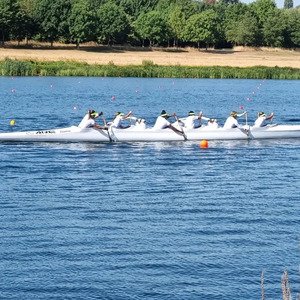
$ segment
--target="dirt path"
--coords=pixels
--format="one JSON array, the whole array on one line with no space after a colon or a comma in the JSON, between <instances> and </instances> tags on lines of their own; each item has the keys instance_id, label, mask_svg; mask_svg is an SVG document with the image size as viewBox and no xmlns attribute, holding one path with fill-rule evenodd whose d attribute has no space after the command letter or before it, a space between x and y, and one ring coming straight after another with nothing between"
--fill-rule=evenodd
<instances>
[{"instance_id":1,"label":"dirt path","mask_svg":"<svg viewBox=\"0 0 300 300\"><path fill-rule=\"evenodd\" d=\"M218 50L207 51L203 50L199 51L195 49L185 49L176 51L172 50L155 50L149 51L140 49L138 50L133 49L127 50L116 48L111 49L103 48L96 48L86 47L79 50L72 48L57 47L53 49L45 48L24 49L16 48L0 48L0 61L7 57L17 59L55 61L75 61L86 62L90 64L104 64L113 63L116 65L139 65L146 61L151 61L156 64L161 65L203 66L225 66L246 67L250 66L289 67L300 68L300 51L279 50L235 48L234 50Z\"/></svg>"}]
</instances>

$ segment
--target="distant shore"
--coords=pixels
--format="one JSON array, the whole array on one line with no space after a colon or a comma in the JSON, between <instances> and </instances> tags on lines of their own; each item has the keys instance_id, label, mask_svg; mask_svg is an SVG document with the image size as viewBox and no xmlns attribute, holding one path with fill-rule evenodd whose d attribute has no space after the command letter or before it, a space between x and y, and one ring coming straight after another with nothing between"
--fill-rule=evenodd
<instances>
[{"instance_id":1,"label":"distant shore","mask_svg":"<svg viewBox=\"0 0 300 300\"><path fill-rule=\"evenodd\" d=\"M0 48L0 60L7 58L21 60L46 61L85 62L83 63L103 65L112 64L117 66L140 65L149 62L161 66L192 66L192 67L205 66L253 67L255 66L300 68L300 50L287 50L268 48L258 48L236 47L233 49L223 49L219 50L209 49L207 50L203 49L199 50L191 48L157 48L152 49L148 48L118 47L96 46L84 45L77 49L71 45L65 45L57 44L52 48L43 45L27 47L22 46L18 47L9 44L4 48Z\"/></svg>"}]
</instances>

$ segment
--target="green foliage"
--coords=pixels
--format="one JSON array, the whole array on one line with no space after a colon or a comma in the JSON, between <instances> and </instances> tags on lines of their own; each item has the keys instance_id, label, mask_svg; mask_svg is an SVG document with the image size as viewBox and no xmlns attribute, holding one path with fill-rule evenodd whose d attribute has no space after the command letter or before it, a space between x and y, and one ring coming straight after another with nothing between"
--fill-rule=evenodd
<instances>
[{"instance_id":1,"label":"green foliage","mask_svg":"<svg viewBox=\"0 0 300 300\"><path fill-rule=\"evenodd\" d=\"M201 9L203 5L201 1L187 0L176 0L175 3L176 5L180 6L183 11L183 12L187 19L193 15L194 14L201 12Z\"/></svg>"},{"instance_id":2,"label":"green foliage","mask_svg":"<svg viewBox=\"0 0 300 300\"><path fill-rule=\"evenodd\" d=\"M260 23L260 25L264 24L269 17L273 16L274 12L276 8L275 0L256 0L256 1L250 4L250 8L254 11L258 18L258 20Z\"/></svg>"},{"instance_id":3,"label":"green foliage","mask_svg":"<svg viewBox=\"0 0 300 300\"><path fill-rule=\"evenodd\" d=\"M237 45L254 45L257 43L258 37L259 29L256 18L249 12L245 13L247 14L242 15L240 19L239 20L230 22L227 26L226 32L225 32L227 40Z\"/></svg>"},{"instance_id":4,"label":"green foliage","mask_svg":"<svg viewBox=\"0 0 300 300\"><path fill-rule=\"evenodd\" d=\"M95 21L96 17L88 0L76 0L73 4L71 10L69 21L69 25L70 35L71 41L75 41L78 48L80 43L93 40L93 34L95 30Z\"/></svg>"},{"instance_id":5,"label":"green foliage","mask_svg":"<svg viewBox=\"0 0 300 300\"><path fill-rule=\"evenodd\" d=\"M300 47L300 9L290 9L284 11L285 17L287 21L287 31L288 31L285 37L288 41L286 46L295 47Z\"/></svg>"},{"instance_id":6,"label":"green foliage","mask_svg":"<svg viewBox=\"0 0 300 300\"><path fill-rule=\"evenodd\" d=\"M222 78L251 79L290 79L300 80L300 69L287 68L251 67L247 68L227 67L195 67L173 66L160 66L156 65L151 61L144 61L142 65L138 66L117 66L112 63L107 65L89 65L85 63L69 62L48 62L26 61L22 61L7 59L0 62L0 75L5 76L90 76L113 77L149 77L172 78Z\"/></svg>"},{"instance_id":7,"label":"green foliage","mask_svg":"<svg viewBox=\"0 0 300 300\"><path fill-rule=\"evenodd\" d=\"M276 9L273 16L268 18L265 22L263 26L263 33L264 41L267 46L276 47L280 47L284 46L284 34L286 26L284 20L284 16L281 10Z\"/></svg>"},{"instance_id":8,"label":"green foliage","mask_svg":"<svg viewBox=\"0 0 300 300\"><path fill-rule=\"evenodd\" d=\"M146 67L147 66L153 66L154 64L152 60L143 60L142 63L142 65Z\"/></svg>"},{"instance_id":9,"label":"green foliage","mask_svg":"<svg viewBox=\"0 0 300 300\"><path fill-rule=\"evenodd\" d=\"M243 3L238 3L236 4L229 5L226 7L225 14L225 26L230 26L230 23L234 23L235 22L240 21L241 17L249 11L249 9L247 5Z\"/></svg>"},{"instance_id":10,"label":"green foliage","mask_svg":"<svg viewBox=\"0 0 300 300\"><path fill-rule=\"evenodd\" d=\"M54 41L59 39L66 40L69 36L69 26L68 22L70 14L71 8L71 0L40 0L37 4L35 10L35 18L38 23L40 27L39 34L40 39L43 40L50 41L52 46Z\"/></svg>"},{"instance_id":11,"label":"green foliage","mask_svg":"<svg viewBox=\"0 0 300 300\"><path fill-rule=\"evenodd\" d=\"M292 9L294 0L285 0L285 9L276 9L275 0L256 0L249 4L241 3L237 0L97 0L0 0L0 45L11 39L19 41L30 38L41 41L46 41L52 44L56 41L79 44L84 42L115 43L137 45L141 43L151 46L155 45L165 46L172 42L174 47L189 45L194 42L199 45L210 45L214 47L219 47L227 46L231 43L253 46L262 45L262 46L299 47L299 9Z\"/></svg>"},{"instance_id":12,"label":"green foliage","mask_svg":"<svg viewBox=\"0 0 300 300\"><path fill-rule=\"evenodd\" d=\"M34 62L24 61L18 61L9 59L5 59L5 60L1 62L0 67L1 70L0 73L3 76L33 76L37 75L39 71L36 67L36 65Z\"/></svg>"},{"instance_id":13,"label":"green foliage","mask_svg":"<svg viewBox=\"0 0 300 300\"><path fill-rule=\"evenodd\" d=\"M110 44L112 42L122 42L126 41L127 35L129 32L129 21L126 14L123 9L115 4L111 0L105 4L101 6L97 12L97 20L96 29L97 41L100 43L106 43Z\"/></svg>"},{"instance_id":14,"label":"green foliage","mask_svg":"<svg viewBox=\"0 0 300 300\"><path fill-rule=\"evenodd\" d=\"M237 4L240 2L237 0L221 0L222 3L227 4Z\"/></svg>"},{"instance_id":15,"label":"green foliage","mask_svg":"<svg viewBox=\"0 0 300 300\"><path fill-rule=\"evenodd\" d=\"M185 29L185 39L193 42L198 43L199 48L200 42L204 43L207 47L208 44L213 44L215 41L217 22L216 23L217 17L215 11L211 10L206 10L206 11L196 14L190 17L187 22Z\"/></svg>"},{"instance_id":16,"label":"green foliage","mask_svg":"<svg viewBox=\"0 0 300 300\"><path fill-rule=\"evenodd\" d=\"M132 16L135 21L139 15L150 11L154 9L157 3L157 0L117 0L116 3L116 4L121 6L128 15Z\"/></svg>"},{"instance_id":17,"label":"green foliage","mask_svg":"<svg viewBox=\"0 0 300 300\"><path fill-rule=\"evenodd\" d=\"M164 19L160 14L158 11L152 11L147 13L140 15L138 19L134 22L134 29L138 36L143 40L149 40L150 44L150 48L155 43L160 43L165 40L168 35L168 27L165 20Z\"/></svg>"},{"instance_id":18,"label":"green foliage","mask_svg":"<svg viewBox=\"0 0 300 300\"><path fill-rule=\"evenodd\" d=\"M174 40L173 47L178 46L178 40L183 40L184 38L184 29L186 24L186 20L185 15L183 10L180 6L176 5L177 6L171 7L173 8L169 13L168 22L171 33L171 35Z\"/></svg>"},{"instance_id":19,"label":"green foliage","mask_svg":"<svg viewBox=\"0 0 300 300\"><path fill-rule=\"evenodd\" d=\"M215 47L220 47L222 48L227 47L229 46L225 44L227 43L225 36L225 14L227 7L227 5L226 5L221 2L213 6L213 10L214 10L216 14L216 18L215 37Z\"/></svg>"},{"instance_id":20,"label":"green foliage","mask_svg":"<svg viewBox=\"0 0 300 300\"><path fill-rule=\"evenodd\" d=\"M17 16L19 15L20 7L17 2L16 0L1 0L0 3L0 35L1 43L3 46L6 39L7 39L12 32L12 28L17 26L18 21L18 17Z\"/></svg>"}]
</instances>

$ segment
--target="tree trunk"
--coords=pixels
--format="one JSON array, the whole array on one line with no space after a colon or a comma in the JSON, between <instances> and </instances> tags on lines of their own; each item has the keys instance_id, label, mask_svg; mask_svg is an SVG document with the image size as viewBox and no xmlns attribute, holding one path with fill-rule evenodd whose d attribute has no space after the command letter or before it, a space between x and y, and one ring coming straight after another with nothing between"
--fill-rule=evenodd
<instances>
[{"instance_id":1,"label":"tree trunk","mask_svg":"<svg viewBox=\"0 0 300 300\"><path fill-rule=\"evenodd\" d=\"M2 37L1 43L1 47L4 47L4 41L5 43L4 37L4 33L3 29L1 29Z\"/></svg>"}]
</instances>

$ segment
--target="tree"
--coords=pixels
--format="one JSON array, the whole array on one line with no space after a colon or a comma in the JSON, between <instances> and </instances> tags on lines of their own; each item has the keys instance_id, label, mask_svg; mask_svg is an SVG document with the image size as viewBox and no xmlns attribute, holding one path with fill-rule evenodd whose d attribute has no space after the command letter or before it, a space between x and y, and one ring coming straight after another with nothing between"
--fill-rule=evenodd
<instances>
[{"instance_id":1,"label":"tree","mask_svg":"<svg viewBox=\"0 0 300 300\"><path fill-rule=\"evenodd\" d=\"M225 26L231 25L230 24L231 22L235 22L240 20L242 16L248 12L249 10L247 5L243 3L239 3L237 4L230 4L226 6L225 13Z\"/></svg>"},{"instance_id":2,"label":"tree","mask_svg":"<svg viewBox=\"0 0 300 300\"><path fill-rule=\"evenodd\" d=\"M220 48L228 47L228 43L226 42L225 35L225 13L228 6L228 5L221 2L218 2L217 4L212 7L212 9L216 12L217 20L216 18L215 38L215 47L222 47Z\"/></svg>"},{"instance_id":3,"label":"tree","mask_svg":"<svg viewBox=\"0 0 300 300\"><path fill-rule=\"evenodd\" d=\"M117 0L116 3L116 4L121 6L128 15L132 16L134 20L136 20L140 14L148 12L154 9L157 3L157 0Z\"/></svg>"},{"instance_id":4,"label":"tree","mask_svg":"<svg viewBox=\"0 0 300 300\"><path fill-rule=\"evenodd\" d=\"M91 8L89 1L85 0L77 0L72 6L69 20L69 24L70 36L71 40L76 42L77 49L80 43L89 41L93 40L93 34L95 30L95 25L96 17Z\"/></svg>"},{"instance_id":5,"label":"tree","mask_svg":"<svg viewBox=\"0 0 300 300\"><path fill-rule=\"evenodd\" d=\"M298 9L291 9L287 10L284 10L285 19L287 22L287 30L285 35L285 39L286 43L285 46L297 48L298 47L300 47L300 10Z\"/></svg>"},{"instance_id":6,"label":"tree","mask_svg":"<svg viewBox=\"0 0 300 300\"><path fill-rule=\"evenodd\" d=\"M284 0L284 8L287 9L293 8L293 0Z\"/></svg>"},{"instance_id":7,"label":"tree","mask_svg":"<svg viewBox=\"0 0 300 300\"><path fill-rule=\"evenodd\" d=\"M12 31L12 27L13 27L16 21L16 16L18 15L20 8L16 0L1 0L0 3L0 25L1 43L2 47L4 45L5 41L9 36Z\"/></svg>"},{"instance_id":8,"label":"tree","mask_svg":"<svg viewBox=\"0 0 300 300\"><path fill-rule=\"evenodd\" d=\"M267 19L273 15L276 8L276 5L274 0L256 0L256 1L250 4L249 6L257 16L259 22L261 27L264 23L265 23Z\"/></svg>"},{"instance_id":9,"label":"tree","mask_svg":"<svg viewBox=\"0 0 300 300\"><path fill-rule=\"evenodd\" d=\"M225 33L227 41L229 41L237 45L243 45L245 46L256 45L259 32L259 28L257 23L257 19L249 12L248 11L245 15L241 16L242 17L238 20L232 22L228 25Z\"/></svg>"},{"instance_id":10,"label":"tree","mask_svg":"<svg viewBox=\"0 0 300 300\"><path fill-rule=\"evenodd\" d=\"M185 15L183 11L180 6L177 5L170 11L169 15L168 22L170 28L171 34L174 40L173 45L174 47L178 46L178 40L183 39L184 37L184 30L186 22Z\"/></svg>"},{"instance_id":11,"label":"tree","mask_svg":"<svg viewBox=\"0 0 300 300\"><path fill-rule=\"evenodd\" d=\"M32 36L34 32L34 23L32 19L27 15L23 9L19 9L15 15L13 24L10 27L10 36L12 39L16 39L18 42L26 38L26 42L29 39L27 38Z\"/></svg>"},{"instance_id":12,"label":"tree","mask_svg":"<svg viewBox=\"0 0 300 300\"><path fill-rule=\"evenodd\" d=\"M69 40L69 18L71 7L71 0L40 0L37 4L35 12L35 18L39 26L39 38L42 40L49 41L52 47L54 41L59 39L64 40Z\"/></svg>"},{"instance_id":13,"label":"tree","mask_svg":"<svg viewBox=\"0 0 300 300\"><path fill-rule=\"evenodd\" d=\"M97 40L100 44L104 42L109 44L112 42L116 42L118 43L123 42L126 40L129 30L129 21L127 16L122 7L117 6L116 4L110 1L100 7L97 12L97 19L96 30Z\"/></svg>"},{"instance_id":14,"label":"tree","mask_svg":"<svg viewBox=\"0 0 300 300\"><path fill-rule=\"evenodd\" d=\"M143 46L145 40L148 40L150 44L150 48L155 43L161 43L166 40L168 35L168 31L166 22L159 12L157 11L152 11L147 13L146 13L139 16L138 18L134 23L134 29L137 34L143 41Z\"/></svg>"},{"instance_id":15,"label":"tree","mask_svg":"<svg viewBox=\"0 0 300 300\"><path fill-rule=\"evenodd\" d=\"M24 38L25 38L26 42L27 43L28 43L28 39L32 38L37 31L37 25L35 21L34 20L34 13L36 5L36 4L38 0L18 0L18 1L20 5L20 16L19 14L17 23L20 23L16 27L14 35L13 35L18 41Z\"/></svg>"},{"instance_id":16,"label":"tree","mask_svg":"<svg viewBox=\"0 0 300 300\"><path fill-rule=\"evenodd\" d=\"M265 45L273 47L282 47L284 44L284 33L286 26L285 20L283 16L282 10L276 9L273 16L271 16L264 22L263 27L263 41L264 45Z\"/></svg>"},{"instance_id":17,"label":"tree","mask_svg":"<svg viewBox=\"0 0 300 300\"><path fill-rule=\"evenodd\" d=\"M208 44L214 44L216 40L215 34L216 34L216 25L217 16L215 12L211 9L202 12L194 15L189 18L186 25L185 30L185 40L197 43L199 49L200 43L204 43L207 50Z\"/></svg>"},{"instance_id":18,"label":"tree","mask_svg":"<svg viewBox=\"0 0 300 300\"><path fill-rule=\"evenodd\" d=\"M176 0L176 5L180 6L186 18L187 19L191 17L193 15L201 12L201 8L203 5L202 1L186 0Z\"/></svg>"},{"instance_id":19,"label":"tree","mask_svg":"<svg viewBox=\"0 0 300 300\"><path fill-rule=\"evenodd\" d=\"M225 31L225 37L227 41L232 43L236 45L258 45L261 40L262 31L257 14L253 8L253 4L249 5L242 3L232 4L226 6L225 13L224 25Z\"/></svg>"}]
</instances>

